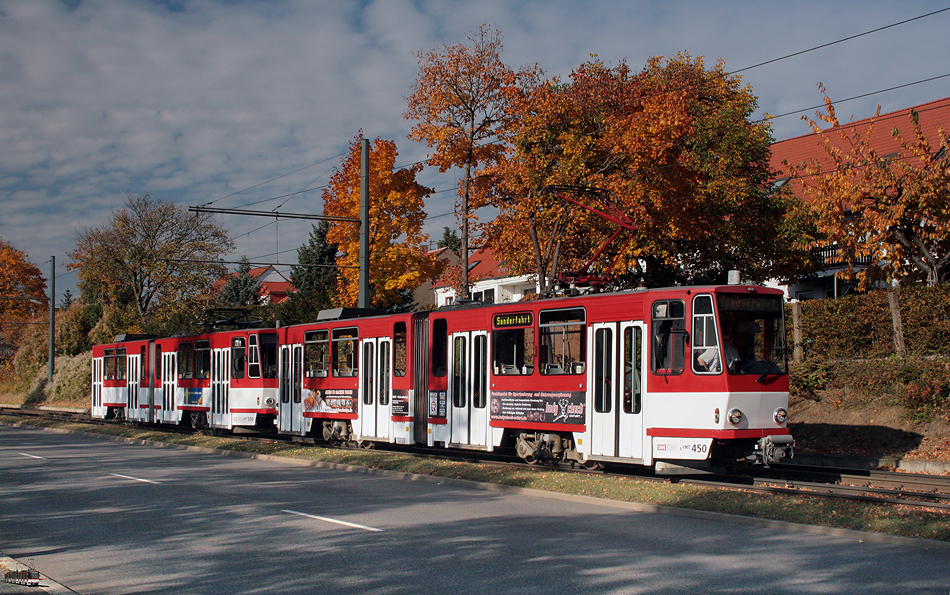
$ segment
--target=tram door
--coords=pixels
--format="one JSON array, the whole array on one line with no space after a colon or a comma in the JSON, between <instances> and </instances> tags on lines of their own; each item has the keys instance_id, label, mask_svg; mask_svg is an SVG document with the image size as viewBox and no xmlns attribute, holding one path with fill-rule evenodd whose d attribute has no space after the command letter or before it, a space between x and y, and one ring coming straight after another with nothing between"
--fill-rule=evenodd
<instances>
[{"instance_id":1,"label":"tram door","mask_svg":"<svg viewBox=\"0 0 950 595\"><path fill-rule=\"evenodd\" d=\"M593 325L592 358L590 386L591 390L591 455L643 459L643 408L645 389L645 325L639 322L603 323Z\"/></svg>"},{"instance_id":2,"label":"tram door","mask_svg":"<svg viewBox=\"0 0 950 595\"><path fill-rule=\"evenodd\" d=\"M162 364L161 368L162 388L162 400L161 417L160 421L164 423L177 423L179 420L175 402L176 394L177 358L177 353L173 349L165 352L161 353Z\"/></svg>"},{"instance_id":3,"label":"tram door","mask_svg":"<svg viewBox=\"0 0 950 595\"><path fill-rule=\"evenodd\" d=\"M360 386L359 393L361 397L360 413L361 427L360 436L389 440L392 434L391 389L391 340L387 338L371 338L362 340L362 369L360 375Z\"/></svg>"},{"instance_id":4,"label":"tram door","mask_svg":"<svg viewBox=\"0 0 950 595\"><path fill-rule=\"evenodd\" d=\"M279 386L278 390L279 412L279 432L304 435L302 408L303 349L301 345L281 346L279 360Z\"/></svg>"},{"instance_id":5,"label":"tram door","mask_svg":"<svg viewBox=\"0 0 950 595\"><path fill-rule=\"evenodd\" d=\"M488 337L486 332L464 332L453 334L450 339L449 368L450 381L448 398L450 405L451 443L460 445L479 446L487 446L488 428L487 392L488 384Z\"/></svg>"},{"instance_id":6,"label":"tram door","mask_svg":"<svg viewBox=\"0 0 950 595\"><path fill-rule=\"evenodd\" d=\"M229 360L230 348L212 350L211 373L212 402L211 400L211 426L231 428L229 401Z\"/></svg>"},{"instance_id":7,"label":"tram door","mask_svg":"<svg viewBox=\"0 0 950 595\"><path fill-rule=\"evenodd\" d=\"M141 375L141 359L140 355L131 353L127 356L128 360L128 377L127 381L128 391L128 398L126 412L127 419L136 421L142 418L139 406L139 398Z\"/></svg>"}]
</instances>

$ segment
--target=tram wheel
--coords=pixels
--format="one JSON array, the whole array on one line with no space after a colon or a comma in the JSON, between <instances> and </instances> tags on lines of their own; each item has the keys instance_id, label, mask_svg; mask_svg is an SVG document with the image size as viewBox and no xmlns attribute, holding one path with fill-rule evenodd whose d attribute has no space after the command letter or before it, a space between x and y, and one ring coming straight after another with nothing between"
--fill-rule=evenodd
<instances>
[{"instance_id":1,"label":"tram wheel","mask_svg":"<svg viewBox=\"0 0 950 595\"><path fill-rule=\"evenodd\" d=\"M584 469L593 471L594 470L598 470L602 469L602 464L596 461L587 460L580 464Z\"/></svg>"}]
</instances>

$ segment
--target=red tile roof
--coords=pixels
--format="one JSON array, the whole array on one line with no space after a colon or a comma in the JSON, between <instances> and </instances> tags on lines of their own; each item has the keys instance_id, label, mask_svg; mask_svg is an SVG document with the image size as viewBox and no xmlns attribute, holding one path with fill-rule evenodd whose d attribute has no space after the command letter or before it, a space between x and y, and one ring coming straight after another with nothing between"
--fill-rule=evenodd
<instances>
[{"instance_id":1,"label":"red tile roof","mask_svg":"<svg viewBox=\"0 0 950 595\"><path fill-rule=\"evenodd\" d=\"M473 252L469 258L469 279L473 282L478 280L508 277L510 273L509 269L504 264L504 262L499 260L497 254L490 248L484 247ZM434 281L432 287L433 289L445 287L451 285L444 275Z\"/></svg>"},{"instance_id":2,"label":"red tile roof","mask_svg":"<svg viewBox=\"0 0 950 595\"><path fill-rule=\"evenodd\" d=\"M912 110L918 113L922 132L932 147L939 147L938 127L942 127L945 131L950 130L950 97L883 114L878 117L869 140L880 156L898 152L899 142L891 133L897 127L906 141L913 140L913 123L909 115ZM810 163L817 160L825 169L832 163L826 151L822 147L822 139L815 133L804 135L773 143L770 165L772 169L779 172L775 178L780 179L788 176L788 168L782 161L786 161L791 165L798 165L803 162ZM849 137L858 132L863 139L872 120L871 117L851 122L842 122L841 127ZM832 128L825 128L826 136L833 143L840 144L842 140L837 132L829 133Z\"/></svg>"}]
</instances>

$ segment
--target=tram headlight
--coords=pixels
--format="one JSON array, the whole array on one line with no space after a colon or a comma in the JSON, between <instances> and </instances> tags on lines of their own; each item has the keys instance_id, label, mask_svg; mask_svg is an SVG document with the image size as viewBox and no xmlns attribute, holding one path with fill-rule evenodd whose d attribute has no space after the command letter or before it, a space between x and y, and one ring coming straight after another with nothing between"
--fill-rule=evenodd
<instances>
[{"instance_id":1,"label":"tram headlight","mask_svg":"<svg viewBox=\"0 0 950 595\"><path fill-rule=\"evenodd\" d=\"M743 415L741 411L737 409L732 409L728 412L727 417L729 421L732 425L739 425L743 419Z\"/></svg>"},{"instance_id":2,"label":"tram headlight","mask_svg":"<svg viewBox=\"0 0 950 595\"><path fill-rule=\"evenodd\" d=\"M777 424L784 424L787 420L788 415L786 408L781 408L776 409L773 415L773 418Z\"/></svg>"},{"instance_id":3,"label":"tram headlight","mask_svg":"<svg viewBox=\"0 0 950 595\"><path fill-rule=\"evenodd\" d=\"M265 398L265 405L268 407L274 407L277 405L277 401L275 397L271 396L269 396Z\"/></svg>"}]
</instances>

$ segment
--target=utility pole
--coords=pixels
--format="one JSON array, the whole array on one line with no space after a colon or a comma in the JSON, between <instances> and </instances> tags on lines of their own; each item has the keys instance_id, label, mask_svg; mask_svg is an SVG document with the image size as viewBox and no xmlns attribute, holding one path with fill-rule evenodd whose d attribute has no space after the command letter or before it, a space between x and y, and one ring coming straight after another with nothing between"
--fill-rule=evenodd
<instances>
[{"instance_id":1,"label":"utility pole","mask_svg":"<svg viewBox=\"0 0 950 595\"><path fill-rule=\"evenodd\" d=\"M54 372L54 350L55 328L55 256L50 256L51 263L50 280L49 315L49 340L48 363L48 384L52 384Z\"/></svg>"},{"instance_id":2,"label":"utility pole","mask_svg":"<svg viewBox=\"0 0 950 595\"><path fill-rule=\"evenodd\" d=\"M369 141L364 136L361 140L360 206L360 234L359 257L358 308L369 308L371 302L369 292L369 170Z\"/></svg>"}]
</instances>

